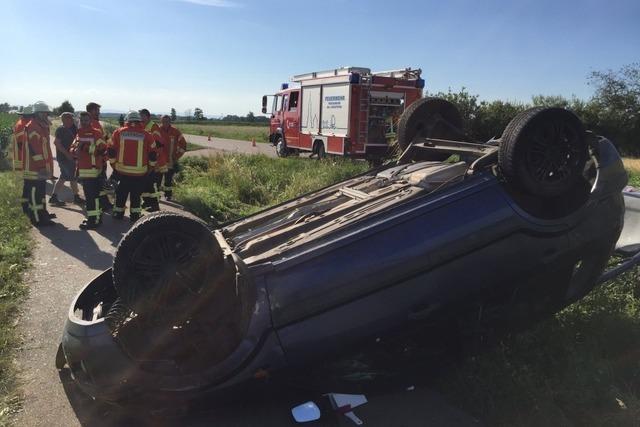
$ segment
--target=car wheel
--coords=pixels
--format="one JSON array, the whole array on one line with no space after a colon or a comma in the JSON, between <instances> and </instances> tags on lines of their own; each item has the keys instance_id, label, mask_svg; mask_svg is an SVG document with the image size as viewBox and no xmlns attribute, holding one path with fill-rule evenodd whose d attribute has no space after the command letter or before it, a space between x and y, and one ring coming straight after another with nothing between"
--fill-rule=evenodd
<instances>
[{"instance_id":1,"label":"car wheel","mask_svg":"<svg viewBox=\"0 0 640 427\"><path fill-rule=\"evenodd\" d=\"M160 212L146 216L133 227L122 239L116 251L113 266L113 280L115 288L123 303L137 313L154 313L160 315L164 313L179 312L190 306L212 279L224 269L221 250L213 235L204 222L171 212Z\"/></svg>"},{"instance_id":2,"label":"car wheel","mask_svg":"<svg viewBox=\"0 0 640 427\"><path fill-rule=\"evenodd\" d=\"M289 150L282 136L279 136L276 141L276 153L278 157L282 157L283 158L288 156L289 152Z\"/></svg>"},{"instance_id":3,"label":"car wheel","mask_svg":"<svg viewBox=\"0 0 640 427\"><path fill-rule=\"evenodd\" d=\"M399 121L397 131L397 143L402 152L413 142L414 138L419 137L458 140L463 133L463 120L456 106L450 102L443 99L435 98L424 98L413 103L402 114ZM432 155L432 160L443 160L450 156L447 154L442 154L436 153Z\"/></svg>"},{"instance_id":4,"label":"car wheel","mask_svg":"<svg viewBox=\"0 0 640 427\"><path fill-rule=\"evenodd\" d=\"M501 173L509 184L532 195L546 197L556 197L567 193L574 189L582 176L588 156L588 148L585 131L582 122L573 112L560 108L543 108L539 107L527 110L517 115L506 127L502 136L499 151L499 165Z\"/></svg>"}]
</instances>

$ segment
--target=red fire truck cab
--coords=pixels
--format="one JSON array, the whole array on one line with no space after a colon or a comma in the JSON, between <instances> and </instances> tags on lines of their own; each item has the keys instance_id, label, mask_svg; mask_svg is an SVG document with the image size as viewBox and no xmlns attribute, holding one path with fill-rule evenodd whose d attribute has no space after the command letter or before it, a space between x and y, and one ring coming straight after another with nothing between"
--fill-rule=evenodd
<instances>
[{"instance_id":1,"label":"red fire truck cab","mask_svg":"<svg viewBox=\"0 0 640 427\"><path fill-rule=\"evenodd\" d=\"M262 113L266 115L268 101L271 96L270 142L276 147L277 154L283 157L293 152L308 152L321 158L327 153L357 158L380 159L387 155L390 141L394 139L396 124L404 109L421 98L424 85L420 69L405 69L373 73L369 68L355 67L345 67L337 69L315 72L293 76L291 80L295 87L283 84L281 90L274 95L264 95L262 101Z\"/></svg>"}]
</instances>

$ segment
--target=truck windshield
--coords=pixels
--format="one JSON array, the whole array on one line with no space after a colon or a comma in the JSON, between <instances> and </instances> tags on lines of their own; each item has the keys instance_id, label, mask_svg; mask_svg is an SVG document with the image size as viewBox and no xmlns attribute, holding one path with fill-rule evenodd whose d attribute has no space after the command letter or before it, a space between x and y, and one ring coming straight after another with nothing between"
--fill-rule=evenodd
<instances>
[{"instance_id":1,"label":"truck windshield","mask_svg":"<svg viewBox=\"0 0 640 427\"><path fill-rule=\"evenodd\" d=\"M273 104L273 108L272 113L274 113L274 114L278 111L280 111L282 103L282 97L281 95L278 95L274 96Z\"/></svg>"}]
</instances>

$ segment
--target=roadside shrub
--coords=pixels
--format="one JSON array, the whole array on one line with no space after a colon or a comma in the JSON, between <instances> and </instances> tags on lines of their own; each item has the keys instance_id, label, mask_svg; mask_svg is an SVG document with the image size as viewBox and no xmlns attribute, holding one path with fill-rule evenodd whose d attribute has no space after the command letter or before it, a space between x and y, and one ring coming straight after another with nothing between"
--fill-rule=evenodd
<instances>
[{"instance_id":1,"label":"roadside shrub","mask_svg":"<svg viewBox=\"0 0 640 427\"><path fill-rule=\"evenodd\" d=\"M15 115L4 113L0 113L0 170L7 170L11 168L9 156L10 144L13 128L13 124L17 119Z\"/></svg>"},{"instance_id":2,"label":"roadside shrub","mask_svg":"<svg viewBox=\"0 0 640 427\"><path fill-rule=\"evenodd\" d=\"M305 159L275 159L260 155L255 156L235 154L233 155L218 155L207 158L200 157L181 160L181 171L176 178L175 199L189 210L205 220L217 223L229 221L250 214L267 207L334 183L367 170L369 166L364 162L354 162L344 159L320 161Z\"/></svg>"}]
</instances>

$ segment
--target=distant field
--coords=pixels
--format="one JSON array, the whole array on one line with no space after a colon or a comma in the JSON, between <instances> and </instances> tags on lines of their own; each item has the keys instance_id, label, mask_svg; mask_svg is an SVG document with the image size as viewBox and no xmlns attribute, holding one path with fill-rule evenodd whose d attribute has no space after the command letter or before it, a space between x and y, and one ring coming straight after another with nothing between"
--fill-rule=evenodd
<instances>
[{"instance_id":1,"label":"distant field","mask_svg":"<svg viewBox=\"0 0 640 427\"><path fill-rule=\"evenodd\" d=\"M640 159L636 158L623 158L623 161L625 168L631 172L638 173L640 173Z\"/></svg>"},{"instance_id":2,"label":"distant field","mask_svg":"<svg viewBox=\"0 0 640 427\"><path fill-rule=\"evenodd\" d=\"M269 128L268 124L261 124L253 123L239 124L235 123L229 124L222 122L203 122L205 123L190 122L184 123L178 122L173 124L185 134L209 136L220 138L249 141L255 138L256 142L268 142ZM117 126L117 120L111 118L103 120Z\"/></svg>"},{"instance_id":3,"label":"distant field","mask_svg":"<svg viewBox=\"0 0 640 427\"><path fill-rule=\"evenodd\" d=\"M232 125L210 124L185 124L177 123L176 126L185 134L199 135L216 137L220 138L241 140L250 141L253 137L258 142L268 142L269 129L268 125L261 126L249 125L240 125L236 124Z\"/></svg>"}]
</instances>

